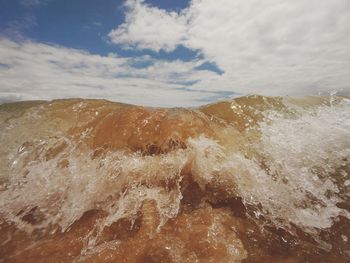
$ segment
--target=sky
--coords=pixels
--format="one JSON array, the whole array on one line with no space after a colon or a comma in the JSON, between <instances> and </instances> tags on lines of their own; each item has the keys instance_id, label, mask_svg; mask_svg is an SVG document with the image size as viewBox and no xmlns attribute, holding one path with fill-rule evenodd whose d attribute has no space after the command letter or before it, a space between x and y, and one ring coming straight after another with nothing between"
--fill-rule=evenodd
<instances>
[{"instance_id":1,"label":"sky","mask_svg":"<svg viewBox=\"0 0 350 263\"><path fill-rule=\"evenodd\" d=\"M146 0L0 0L0 103L22 100L45 100L61 98L99 98L140 105L169 107L202 105L224 99L251 94L258 94L270 96L298 96L336 93L350 96L350 0Z\"/></svg>"}]
</instances>

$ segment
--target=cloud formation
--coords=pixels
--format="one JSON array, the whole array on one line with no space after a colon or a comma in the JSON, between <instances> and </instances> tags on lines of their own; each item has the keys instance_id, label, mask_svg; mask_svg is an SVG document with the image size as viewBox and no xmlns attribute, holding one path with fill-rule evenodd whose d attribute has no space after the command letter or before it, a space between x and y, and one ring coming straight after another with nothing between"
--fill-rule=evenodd
<instances>
[{"instance_id":1,"label":"cloud formation","mask_svg":"<svg viewBox=\"0 0 350 263\"><path fill-rule=\"evenodd\" d=\"M221 98L228 95L221 92L208 89L195 90L187 87L192 83L205 79L216 77L216 73L206 70L198 70L198 66L202 64L204 60L198 59L189 62L157 60L148 56L144 56L132 58L128 57L121 57L115 54L111 54L107 56L94 55L84 51L28 41L15 42L4 38L0 38L0 103L18 100L50 99L74 97L93 98L102 98L120 102L152 106L190 106L202 104L209 98Z\"/></svg>"},{"instance_id":2,"label":"cloud formation","mask_svg":"<svg viewBox=\"0 0 350 263\"><path fill-rule=\"evenodd\" d=\"M8 24L6 28L0 31L0 82L0 103L17 100L48 99L74 97L101 98L128 103L156 106L195 106L238 94L242 95L256 93L266 95L308 95L336 91L344 95L350 95L350 0L216 0L192 0L187 8L179 12L163 10L147 4L144 0L127 0L126 5L126 21L108 34L110 41L125 48L171 52L180 46L200 52L201 56L186 62L180 60L170 61L154 58L150 56L122 57L116 54L105 56L95 55L85 51L29 41L21 34L24 29L35 25L35 17L29 16L22 20L15 20ZM22 5L33 6L47 2L47 0L22 0ZM209 64L218 66L221 70L211 71Z\"/></svg>"},{"instance_id":3,"label":"cloud formation","mask_svg":"<svg viewBox=\"0 0 350 263\"><path fill-rule=\"evenodd\" d=\"M192 85L193 90L202 88L216 90L230 90L244 94L255 93L270 95L299 95L325 93L335 90L350 94L350 1L346 0L282 0L192 0L188 8L179 13L166 11L147 4L142 0L127 0L126 22L108 34L112 42L131 48L171 51L181 45L193 50L199 50L207 61L214 62L223 70L224 74L204 79Z\"/></svg>"}]
</instances>

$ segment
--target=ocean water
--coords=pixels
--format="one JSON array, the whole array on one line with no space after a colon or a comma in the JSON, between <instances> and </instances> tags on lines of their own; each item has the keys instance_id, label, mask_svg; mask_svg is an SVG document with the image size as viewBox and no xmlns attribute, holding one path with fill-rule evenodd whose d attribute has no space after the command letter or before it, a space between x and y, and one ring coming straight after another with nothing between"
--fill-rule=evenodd
<instances>
[{"instance_id":1,"label":"ocean water","mask_svg":"<svg viewBox=\"0 0 350 263\"><path fill-rule=\"evenodd\" d=\"M350 255L350 99L343 97L311 97L293 98L249 96L189 109L177 108L170 109L142 107L100 100L71 99L48 102L22 102L0 105L0 262L348 262Z\"/></svg>"}]
</instances>

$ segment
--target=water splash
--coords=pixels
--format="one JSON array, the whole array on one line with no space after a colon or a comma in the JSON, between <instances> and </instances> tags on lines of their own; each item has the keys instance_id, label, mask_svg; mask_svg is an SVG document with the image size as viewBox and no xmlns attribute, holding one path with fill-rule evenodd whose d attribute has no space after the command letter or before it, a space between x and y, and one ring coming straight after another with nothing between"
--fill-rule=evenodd
<instances>
[{"instance_id":1,"label":"water splash","mask_svg":"<svg viewBox=\"0 0 350 263\"><path fill-rule=\"evenodd\" d=\"M331 251L335 241L320 236L324 231L329 232L343 218L350 218L348 207L349 197L350 116L349 99L336 97L330 101L326 98L268 98L253 96L206 106L198 110L182 110L150 109L114 104L104 101L60 101L23 108L15 113L11 110L0 111L6 120L1 125L1 138L4 144L1 154L1 161L6 167L2 168L0 196L0 213L2 220L32 235L36 233L56 235L59 231L64 235L83 225L82 221L88 211L99 211L103 214L91 224L87 233L78 235L85 245L80 250L80 259L118 252L129 251L125 244L151 239L157 240L162 244L177 231L183 216L188 224L197 220L196 210L207 211L208 222L202 224L200 232L207 233L208 246L217 249L230 262L248 257L253 249L247 241L241 242L247 238L247 224L257 224L260 230L254 230L256 240L266 226L285 230L301 241L300 231L312 238L310 245ZM196 248L186 248L190 241L182 234L176 245L177 253L164 252L168 257L179 260L200 258ZM130 229L128 242L115 238L106 241L106 233L124 220ZM245 223L238 223L237 218L213 207L229 204L237 209L237 201L244 207ZM140 251L134 252L135 257L145 257L141 244ZM349 226L346 220L341 227L349 230ZM232 226L241 231L232 232Z\"/></svg>"}]
</instances>

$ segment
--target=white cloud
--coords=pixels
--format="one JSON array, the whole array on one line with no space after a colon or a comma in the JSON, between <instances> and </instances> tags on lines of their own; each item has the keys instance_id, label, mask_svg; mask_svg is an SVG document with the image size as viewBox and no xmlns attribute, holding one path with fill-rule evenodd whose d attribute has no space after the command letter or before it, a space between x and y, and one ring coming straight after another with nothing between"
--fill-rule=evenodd
<instances>
[{"instance_id":1,"label":"white cloud","mask_svg":"<svg viewBox=\"0 0 350 263\"><path fill-rule=\"evenodd\" d=\"M217 90L224 89L244 93L257 93L271 95L279 95L312 94L334 90L338 90L350 95L350 0L233 0L192 0L189 7L180 13L170 12L151 6L140 0L128 0L127 6L126 22L110 32L109 36L112 42L130 47L145 49L172 51L179 45L195 50L200 50L207 60L215 62L225 73L221 75L211 76L195 84L192 88L201 88Z\"/></svg>"},{"instance_id":2,"label":"white cloud","mask_svg":"<svg viewBox=\"0 0 350 263\"><path fill-rule=\"evenodd\" d=\"M0 104L12 102L16 101L20 101L35 100L38 98L29 94L21 93L5 92L1 92L0 90Z\"/></svg>"},{"instance_id":3,"label":"white cloud","mask_svg":"<svg viewBox=\"0 0 350 263\"><path fill-rule=\"evenodd\" d=\"M131 46L135 46L142 49L152 49L158 51L161 49L168 51L175 49L176 45L181 42L186 35L186 18L174 12L168 12L155 8L149 7L140 1L127 1L126 4L127 10L126 23L119 26L116 30L112 30L109 35L112 41L124 44Z\"/></svg>"},{"instance_id":4,"label":"white cloud","mask_svg":"<svg viewBox=\"0 0 350 263\"><path fill-rule=\"evenodd\" d=\"M93 55L84 51L28 41L20 42L15 42L4 38L0 39L0 102L15 100L38 99L51 99L72 97L101 98L128 103L155 106L191 106L200 104L209 97L216 97L221 95L210 90L193 91L181 83L194 82L204 79L211 79L217 75L213 72L195 69L204 62L198 59L190 62L155 60L148 56L132 58L120 57L114 54L107 56ZM137 67L141 63L147 63L148 67Z\"/></svg>"}]
</instances>

